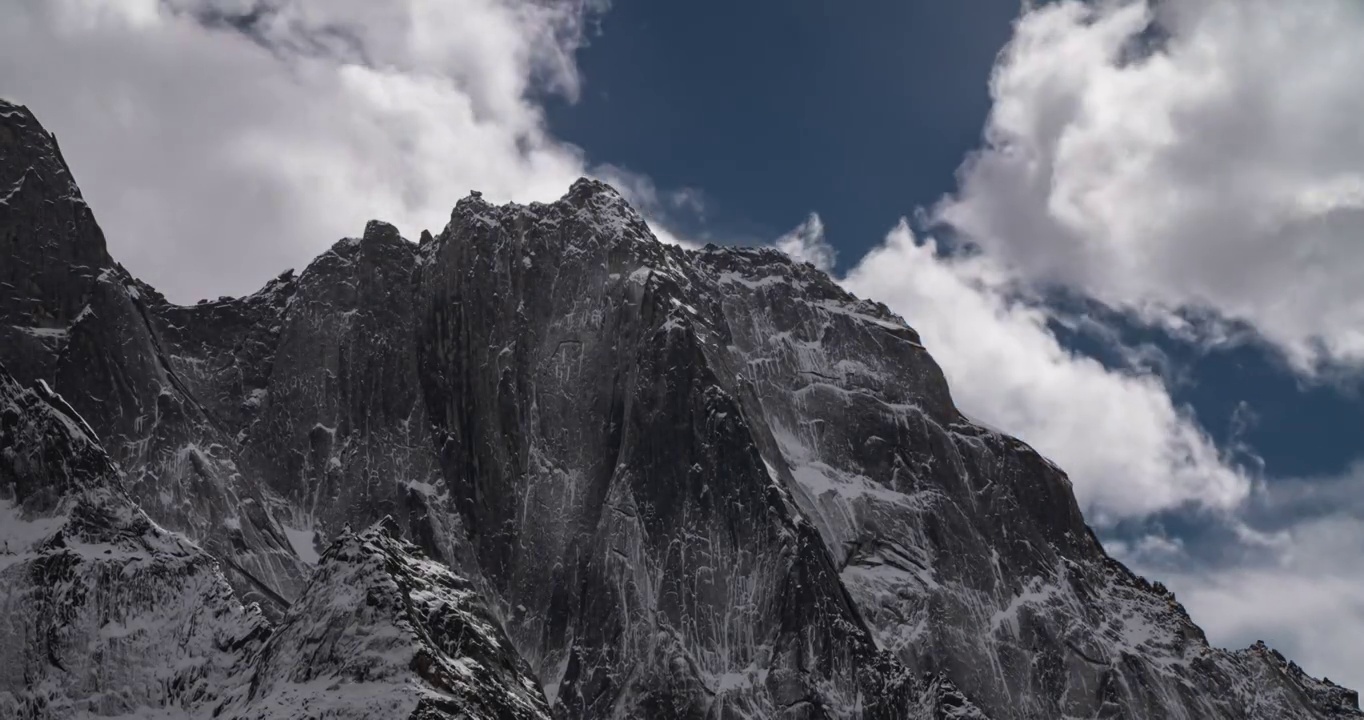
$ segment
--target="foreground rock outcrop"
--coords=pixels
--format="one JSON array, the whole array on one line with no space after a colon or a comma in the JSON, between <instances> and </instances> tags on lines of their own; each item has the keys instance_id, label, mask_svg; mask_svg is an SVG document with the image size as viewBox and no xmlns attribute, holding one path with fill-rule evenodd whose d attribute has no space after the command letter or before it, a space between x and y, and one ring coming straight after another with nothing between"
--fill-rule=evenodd
<instances>
[{"instance_id":1,"label":"foreground rock outcrop","mask_svg":"<svg viewBox=\"0 0 1364 720\"><path fill-rule=\"evenodd\" d=\"M214 710L233 716L441 717L676 718L1330 718L1359 716L1357 694L1312 678L1269 649L1215 650L1172 596L1109 558L1085 524L1064 473L1021 442L973 424L956 410L941 372L911 327L880 304L851 296L822 273L772 250L686 249L661 244L615 190L583 179L555 204L492 206L476 194L458 202L444 231L414 243L379 221L250 296L178 307L114 264L51 139L22 107L0 105L0 181L22 178L14 208L0 204L0 251L32 268L80 262L82 272L4 275L0 358L25 383L45 379L71 403L125 474L126 499L172 530L233 589L213 596L243 618L237 670L214 685ZM45 487L52 479L16 471L14 483ZM75 702L76 690L53 686L50 699ZM43 664L26 650L12 662ZM208 707L203 693L181 707Z\"/></svg>"}]
</instances>

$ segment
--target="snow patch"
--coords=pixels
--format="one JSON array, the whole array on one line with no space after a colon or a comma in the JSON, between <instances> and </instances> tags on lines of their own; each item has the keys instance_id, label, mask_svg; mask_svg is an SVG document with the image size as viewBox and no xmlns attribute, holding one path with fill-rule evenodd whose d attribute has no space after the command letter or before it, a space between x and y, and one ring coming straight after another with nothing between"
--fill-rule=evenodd
<instances>
[{"instance_id":1,"label":"snow patch","mask_svg":"<svg viewBox=\"0 0 1364 720\"><path fill-rule=\"evenodd\" d=\"M269 392L264 388L255 388L248 393L243 403L244 406L250 408L258 408L263 404Z\"/></svg>"},{"instance_id":2,"label":"snow patch","mask_svg":"<svg viewBox=\"0 0 1364 720\"><path fill-rule=\"evenodd\" d=\"M49 537L63 525L66 519L64 516L42 517L31 519L25 518L22 508L10 500L0 499L0 569L24 560L33 546Z\"/></svg>"},{"instance_id":3,"label":"snow patch","mask_svg":"<svg viewBox=\"0 0 1364 720\"><path fill-rule=\"evenodd\" d=\"M315 531L311 529L296 529L281 525L284 532L295 554L305 563L311 566L316 566L321 557L314 547Z\"/></svg>"},{"instance_id":4,"label":"snow patch","mask_svg":"<svg viewBox=\"0 0 1364 720\"><path fill-rule=\"evenodd\" d=\"M778 275L767 275L757 278L753 278L731 271L720 273L718 281L723 284L739 284L752 290L756 290L776 285L791 284L789 279Z\"/></svg>"},{"instance_id":5,"label":"snow patch","mask_svg":"<svg viewBox=\"0 0 1364 720\"><path fill-rule=\"evenodd\" d=\"M404 482L404 486L410 490L417 492L424 496L431 498L438 497L439 493L436 487L430 483L422 481L409 480Z\"/></svg>"}]
</instances>

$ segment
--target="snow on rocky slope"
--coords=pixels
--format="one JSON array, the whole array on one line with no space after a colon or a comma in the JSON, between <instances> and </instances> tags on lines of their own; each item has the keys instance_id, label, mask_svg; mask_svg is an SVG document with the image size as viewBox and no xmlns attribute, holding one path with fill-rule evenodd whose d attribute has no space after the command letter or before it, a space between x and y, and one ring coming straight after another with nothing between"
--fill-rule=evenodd
<instances>
[{"instance_id":1,"label":"snow on rocky slope","mask_svg":"<svg viewBox=\"0 0 1364 720\"><path fill-rule=\"evenodd\" d=\"M255 658L246 691L228 700L226 717L282 719L312 716L334 718L501 718L521 720L550 720L550 709L542 691L470 584L438 562L421 557L416 548L398 538L398 525L389 517L363 533L345 533L326 551L310 583Z\"/></svg>"},{"instance_id":2,"label":"snow on rocky slope","mask_svg":"<svg viewBox=\"0 0 1364 720\"><path fill-rule=\"evenodd\" d=\"M911 328L881 305L849 295L821 273L773 251L663 246L614 189L583 179L555 204L491 206L475 194L455 205L448 227L413 244L380 222L247 297L177 307L113 263L51 140L23 108L0 105L0 183L24 177L23 201L0 206L0 252L27 269L78 263L79 273L7 273L0 320L0 357L25 382L45 378L73 402L127 474L129 493L156 521L190 536L221 562L227 582L279 625L220 687L218 710L246 718L334 712L351 718L464 711L476 716L587 718L1357 718L1357 694L1309 677L1269 648L1215 650L1171 595L1109 559L1083 521L1064 473L1022 443L971 423L956 411L942 374Z\"/></svg>"},{"instance_id":3,"label":"snow on rocky slope","mask_svg":"<svg viewBox=\"0 0 1364 720\"><path fill-rule=\"evenodd\" d=\"M155 525L127 496L120 473L70 406L44 386L24 390L0 365L0 657L0 718L59 718L83 716L269 718L468 718L549 719L549 708L543 693L469 583L399 539L397 526L389 519L361 534L346 533L325 552L311 581L275 628L256 606L238 603L214 558L183 537Z\"/></svg>"},{"instance_id":4,"label":"snow on rocky slope","mask_svg":"<svg viewBox=\"0 0 1364 720\"><path fill-rule=\"evenodd\" d=\"M0 718L61 718L79 716L144 716L151 712L199 714L211 706L269 629L257 607L243 607L235 598L212 557L181 537L156 525L126 496L118 473L85 424L62 399L40 385L37 391L24 389L0 366L0 539L5 547L0 555Z\"/></svg>"}]
</instances>

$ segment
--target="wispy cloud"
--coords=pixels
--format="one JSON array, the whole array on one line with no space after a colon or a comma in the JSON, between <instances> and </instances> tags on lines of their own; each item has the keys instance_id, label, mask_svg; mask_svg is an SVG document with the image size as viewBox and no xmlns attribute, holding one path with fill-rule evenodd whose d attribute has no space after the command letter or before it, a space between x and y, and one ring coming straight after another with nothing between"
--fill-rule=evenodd
<instances>
[{"instance_id":1,"label":"wispy cloud","mask_svg":"<svg viewBox=\"0 0 1364 720\"><path fill-rule=\"evenodd\" d=\"M774 246L798 262L807 262L824 271L832 271L837 255L836 250L826 239L823 221L817 213L812 213L800 225L775 240Z\"/></svg>"}]
</instances>

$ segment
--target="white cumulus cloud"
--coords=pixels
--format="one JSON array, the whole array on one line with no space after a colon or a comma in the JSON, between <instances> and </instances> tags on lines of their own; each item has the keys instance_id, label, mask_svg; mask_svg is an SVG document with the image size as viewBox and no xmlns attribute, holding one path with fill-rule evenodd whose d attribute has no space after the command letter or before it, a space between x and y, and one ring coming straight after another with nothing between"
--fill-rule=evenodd
<instances>
[{"instance_id":1,"label":"white cumulus cloud","mask_svg":"<svg viewBox=\"0 0 1364 720\"><path fill-rule=\"evenodd\" d=\"M1063 347L1047 325L1048 316L1041 308L1016 298L1011 277L983 255L947 257L932 239L919 243L903 220L887 237L884 244L865 256L841 281L854 293L884 302L916 329L947 375L956 402L964 413L1024 439L1067 471L1090 521L1101 524L1190 504L1222 509L1236 507L1251 491L1248 478L1224 462L1217 448L1189 415L1181 411L1157 376L1121 373Z\"/></svg>"},{"instance_id":2,"label":"white cumulus cloud","mask_svg":"<svg viewBox=\"0 0 1364 720\"><path fill-rule=\"evenodd\" d=\"M1068 0L1038 6L1023 15L993 74L990 87L994 103L985 132L986 145L961 170L959 192L941 202L934 214L1026 278L1073 287L1108 303L1158 319L1184 309L1207 310L1251 324L1305 372L1326 364L1364 361L1364 145L1364 87L1357 78L1364 65L1364 5L1354 0L1195 0L1079 2Z\"/></svg>"},{"instance_id":3,"label":"white cumulus cloud","mask_svg":"<svg viewBox=\"0 0 1364 720\"><path fill-rule=\"evenodd\" d=\"M177 301L248 292L284 268L301 266L336 239L359 233L369 218L388 219L409 235L442 228L455 201L476 188L495 201L552 200L589 169L580 151L548 133L537 97L549 91L573 98L582 84L572 57L589 30L593 8L581 2L544 3L491 0L337 0L329 2L217 0L23 0L0 9L0 94L28 105L57 137L119 260Z\"/></svg>"},{"instance_id":4,"label":"white cumulus cloud","mask_svg":"<svg viewBox=\"0 0 1364 720\"><path fill-rule=\"evenodd\" d=\"M817 213L812 213L801 224L776 240L773 245L797 262L807 262L826 272L831 270L836 260L836 250L826 241L823 221Z\"/></svg>"}]
</instances>

